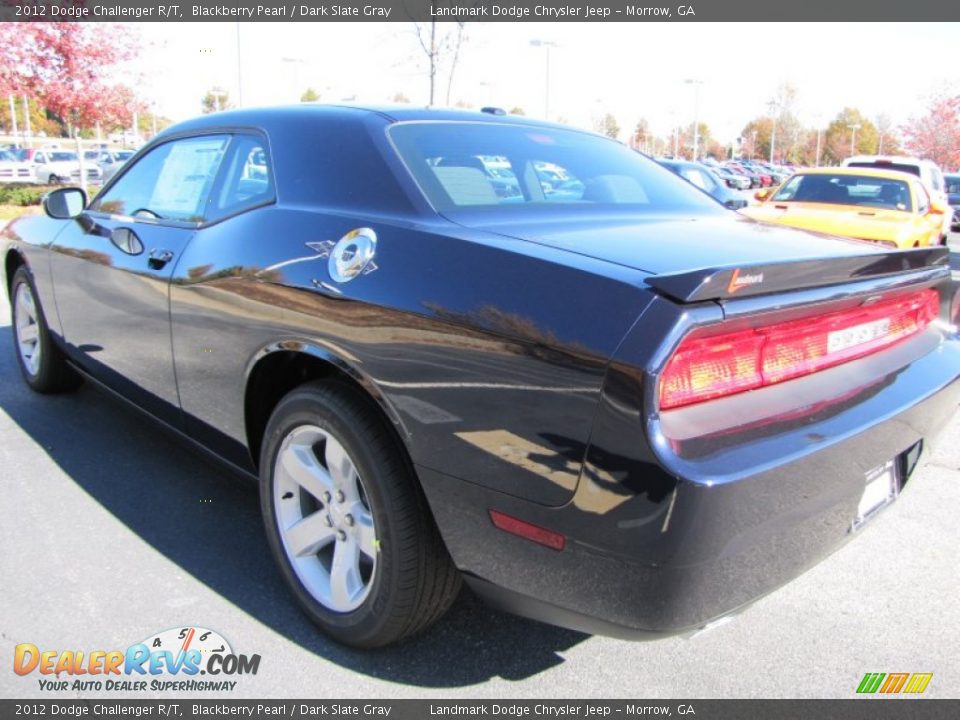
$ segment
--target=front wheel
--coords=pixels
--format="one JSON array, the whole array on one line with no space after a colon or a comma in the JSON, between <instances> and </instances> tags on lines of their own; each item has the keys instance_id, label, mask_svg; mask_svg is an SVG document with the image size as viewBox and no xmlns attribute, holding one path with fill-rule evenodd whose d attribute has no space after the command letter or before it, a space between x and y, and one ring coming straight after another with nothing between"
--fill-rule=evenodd
<instances>
[{"instance_id":1,"label":"front wheel","mask_svg":"<svg viewBox=\"0 0 960 720\"><path fill-rule=\"evenodd\" d=\"M308 383L281 399L268 424L261 451L261 502L269 543L284 578L300 605L314 622L338 641L359 648L379 647L406 638L433 623L449 608L462 582L441 540L409 462L386 422L358 391L340 384Z\"/></svg>"},{"instance_id":2,"label":"front wheel","mask_svg":"<svg viewBox=\"0 0 960 720\"><path fill-rule=\"evenodd\" d=\"M48 185L56 185L60 184L61 180L59 176L55 174L51 174L48 178Z\"/></svg>"},{"instance_id":3,"label":"front wheel","mask_svg":"<svg viewBox=\"0 0 960 720\"><path fill-rule=\"evenodd\" d=\"M79 376L68 364L61 350L53 342L31 278L25 267L21 266L14 274L11 284L11 295L12 327L17 360L25 381L34 390L41 393L52 393L73 389L79 382Z\"/></svg>"}]
</instances>

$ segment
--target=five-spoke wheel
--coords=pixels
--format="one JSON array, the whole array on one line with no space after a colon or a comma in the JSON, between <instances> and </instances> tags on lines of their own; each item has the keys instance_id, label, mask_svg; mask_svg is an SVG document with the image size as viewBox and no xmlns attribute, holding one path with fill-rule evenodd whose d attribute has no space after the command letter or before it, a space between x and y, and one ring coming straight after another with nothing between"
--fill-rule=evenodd
<instances>
[{"instance_id":1,"label":"five-spoke wheel","mask_svg":"<svg viewBox=\"0 0 960 720\"><path fill-rule=\"evenodd\" d=\"M353 461L339 440L329 432L316 426L303 425L293 429L282 442L274 473L273 501L284 549L298 577L310 593L324 605L334 611L346 612L356 609L369 594L377 566L377 546L376 529L362 481Z\"/></svg>"},{"instance_id":2,"label":"five-spoke wheel","mask_svg":"<svg viewBox=\"0 0 960 720\"><path fill-rule=\"evenodd\" d=\"M356 647L377 647L403 639L428 626L446 611L460 588L461 579L442 542L410 462L397 435L371 399L344 380L333 380L305 383L280 400L268 423L260 450L261 500L268 539L285 581L308 616L335 639Z\"/></svg>"}]
</instances>

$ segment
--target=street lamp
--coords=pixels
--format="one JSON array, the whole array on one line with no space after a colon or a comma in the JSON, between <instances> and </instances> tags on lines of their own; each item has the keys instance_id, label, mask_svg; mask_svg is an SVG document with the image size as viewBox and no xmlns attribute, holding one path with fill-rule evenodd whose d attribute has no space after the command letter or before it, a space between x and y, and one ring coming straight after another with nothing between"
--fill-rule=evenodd
<instances>
[{"instance_id":1,"label":"street lamp","mask_svg":"<svg viewBox=\"0 0 960 720\"><path fill-rule=\"evenodd\" d=\"M756 142L758 131L753 129L752 133L752 137L750 157L751 160L755 160Z\"/></svg>"},{"instance_id":2,"label":"street lamp","mask_svg":"<svg viewBox=\"0 0 960 720\"><path fill-rule=\"evenodd\" d=\"M546 49L545 68L545 81L544 104L544 119L549 120L550 79L550 48L560 46L554 41L539 39L532 39L528 43L534 47L542 47Z\"/></svg>"},{"instance_id":3,"label":"street lamp","mask_svg":"<svg viewBox=\"0 0 960 720\"><path fill-rule=\"evenodd\" d=\"M236 43L237 65L237 107L242 107L243 102L242 89L242 66L241 41L240 22L235 22Z\"/></svg>"},{"instance_id":4,"label":"street lamp","mask_svg":"<svg viewBox=\"0 0 960 720\"><path fill-rule=\"evenodd\" d=\"M772 125L771 132L770 155L770 165L774 164L776 128L777 121L776 114L780 107L776 102L771 101L768 106L771 116L771 121Z\"/></svg>"},{"instance_id":5,"label":"street lamp","mask_svg":"<svg viewBox=\"0 0 960 720\"><path fill-rule=\"evenodd\" d=\"M694 85L694 126L693 143L692 160L696 163L698 155L699 136L698 127L699 101L699 96L700 86L703 85L703 81L698 79L688 79L683 80L685 84Z\"/></svg>"},{"instance_id":6,"label":"street lamp","mask_svg":"<svg viewBox=\"0 0 960 720\"><path fill-rule=\"evenodd\" d=\"M848 128L851 129L851 148L850 155L851 157L856 154L856 146L855 141L857 128L858 129L862 128L860 124L848 124Z\"/></svg>"}]
</instances>

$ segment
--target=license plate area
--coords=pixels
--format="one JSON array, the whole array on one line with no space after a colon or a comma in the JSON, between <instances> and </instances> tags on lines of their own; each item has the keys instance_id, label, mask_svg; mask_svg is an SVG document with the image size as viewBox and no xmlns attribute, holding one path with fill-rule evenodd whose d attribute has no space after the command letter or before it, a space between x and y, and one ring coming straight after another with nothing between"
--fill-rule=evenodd
<instances>
[{"instance_id":1,"label":"license plate area","mask_svg":"<svg viewBox=\"0 0 960 720\"><path fill-rule=\"evenodd\" d=\"M865 476L865 486L857 507L856 516L850 530L856 530L898 497L902 485L901 478L901 463L896 460L891 460L869 471Z\"/></svg>"}]
</instances>

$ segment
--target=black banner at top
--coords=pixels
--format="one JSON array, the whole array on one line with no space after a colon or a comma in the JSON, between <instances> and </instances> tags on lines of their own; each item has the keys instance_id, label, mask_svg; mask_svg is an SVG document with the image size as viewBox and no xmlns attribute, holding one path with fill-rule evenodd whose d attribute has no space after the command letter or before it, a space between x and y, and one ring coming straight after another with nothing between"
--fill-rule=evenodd
<instances>
[{"instance_id":1,"label":"black banner at top","mask_svg":"<svg viewBox=\"0 0 960 720\"><path fill-rule=\"evenodd\" d=\"M931 21L940 22L960 20L960 3L935 0L808 0L798 4L769 0L523 0L191 0L183 2L176 0L1 0L0 21L177 22L218 21L255 22L327 22L350 21L404 22L415 21L522 22L706 22L782 21L786 22L823 21L869 22L888 21ZM796 40L804 41L805 30L798 27Z\"/></svg>"}]
</instances>

